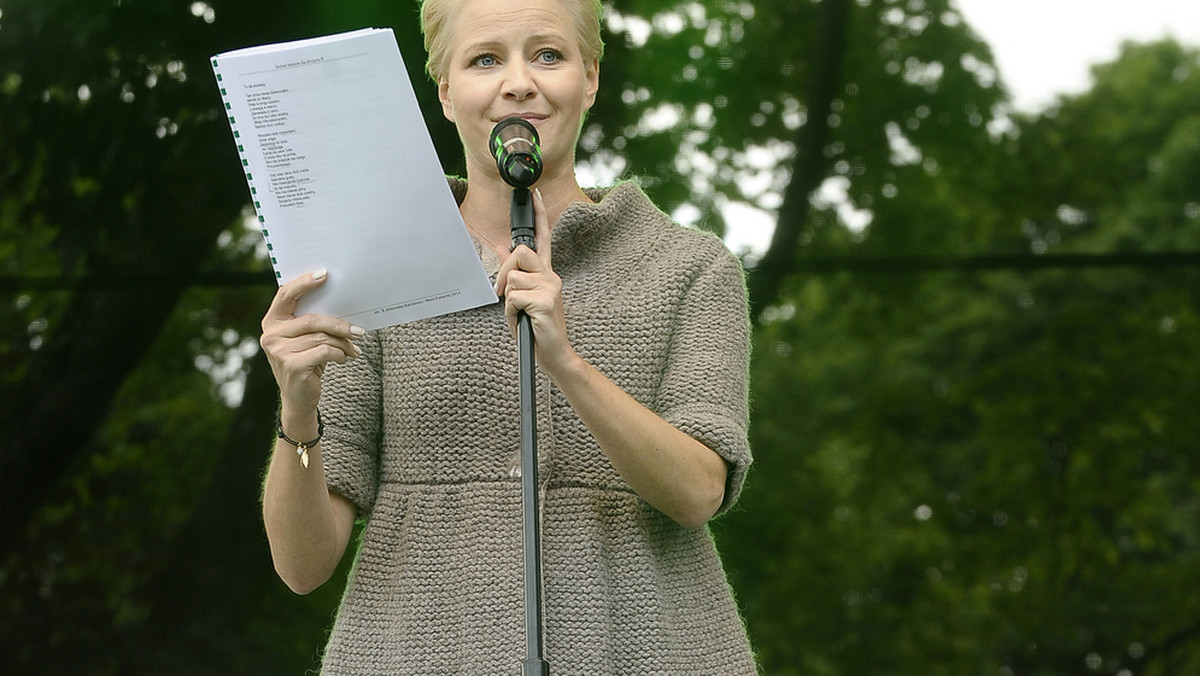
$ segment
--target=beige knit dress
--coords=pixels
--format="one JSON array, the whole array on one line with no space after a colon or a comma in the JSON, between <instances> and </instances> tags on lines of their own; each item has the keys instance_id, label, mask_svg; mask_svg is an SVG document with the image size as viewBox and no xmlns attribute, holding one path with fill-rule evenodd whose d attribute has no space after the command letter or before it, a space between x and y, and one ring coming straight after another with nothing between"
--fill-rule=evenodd
<instances>
[{"instance_id":1,"label":"beige knit dress","mask_svg":"<svg viewBox=\"0 0 1200 676\"><path fill-rule=\"evenodd\" d=\"M498 304L370 333L363 341L364 358L328 367L320 406L326 426L323 448L329 487L354 501L366 523L355 564L324 655L324 675L518 675L525 656L516 348ZM756 673L756 663L708 529L686 530L641 499L616 472L556 387L540 372L537 383L545 618L545 655L554 676L623 676L658 674L730 676ZM731 465L723 511L735 501L751 459L747 438L748 320L742 267L718 239L674 224L631 182L590 194L599 204L574 204L563 214L553 233L553 267L562 278L568 337L581 356L662 418L716 450ZM497 258L481 247L485 268L494 275ZM467 185L451 182L460 202Z\"/></svg>"}]
</instances>

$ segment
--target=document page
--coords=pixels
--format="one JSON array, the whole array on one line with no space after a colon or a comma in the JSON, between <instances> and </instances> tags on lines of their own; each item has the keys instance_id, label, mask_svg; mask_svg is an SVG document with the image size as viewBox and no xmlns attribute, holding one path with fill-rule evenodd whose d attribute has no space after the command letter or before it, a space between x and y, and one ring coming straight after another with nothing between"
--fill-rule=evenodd
<instances>
[{"instance_id":1,"label":"document page","mask_svg":"<svg viewBox=\"0 0 1200 676\"><path fill-rule=\"evenodd\" d=\"M304 298L296 314L317 313L340 317L371 330L492 303L498 301L465 227L426 128L391 29L366 29L349 33L234 51L213 56L212 63L261 227L279 284L321 268L329 271L327 283Z\"/></svg>"}]
</instances>

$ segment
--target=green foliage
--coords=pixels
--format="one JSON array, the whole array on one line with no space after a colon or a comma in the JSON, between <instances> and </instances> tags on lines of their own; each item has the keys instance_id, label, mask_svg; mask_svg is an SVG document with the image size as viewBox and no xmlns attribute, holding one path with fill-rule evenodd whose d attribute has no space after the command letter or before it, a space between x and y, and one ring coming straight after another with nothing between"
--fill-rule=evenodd
<instances>
[{"instance_id":1,"label":"green foliage","mask_svg":"<svg viewBox=\"0 0 1200 676\"><path fill-rule=\"evenodd\" d=\"M845 179L853 206L884 209L907 167L894 164L889 138L902 135L921 150L920 162L966 173L963 167L942 157L982 151L990 144L986 128L1003 97L988 47L970 32L947 0L912 2L854 2L852 8L844 80L831 107L832 138L820 149L797 148L796 137L814 103L803 99L817 60L832 57L816 49L818 3L789 0L759 0L752 2L613 2L608 25L613 31L602 72L602 92L584 135L584 150L594 151L602 162L618 156L628 172L640 178L653 198L669 212L685 202L699 208L704 226L722 231L721 206L738 201L769 209L777 208L790 176L788 168L800 152L821 152L832 175Z\"/></svg>"},{"instance_id":2,"label":"green foliage","mask_svg":"<svg viewBox=\"0 0 1200 676\"><path fill-rule=\"evenodd\" d=\"M1200 270L1118 268L924 274L900 277L875 274L800 276L756 335L753 439L758 465L739 510L720 523L721 538L768 674L851 673L937 674L1190 673L1200 667L1195 596L1186 583L1198 563L1195 440L1198 434ZM1194 108L1176 102L1200 100L1194 75L1198 54L1169 43L1128 47L1119 61L1097 69L1096 88L1038 117L1022 120L991 158L962 157L955 163L977 174L929 172L925 182L940 194L895 197L899 211L879 216L860 241L842 250L874 251L881 236L889 247L952 240L1002 252L1019 243L1030 251L1195 250L1197 184ZM992 199L959 205L954 197L981 190ZM903 240L889 229L906 227Z\"/></svg>"},{"instance_id":3,"label":"green foliage","mask_svg":"<svg viewBox=\"0 0 1200 676\"><path fill-rule=\"evenodd\" d=\"M147 357L148 366L130 377L100 437L82 456L67 482L53 495L48 496L30 531L31 546L10 565L1 615L9 622L22 618L9 635L31 655L45 660L44 645L67 645L102 652L112 633L145 621L149 612L146 586L165 565L166 544L191 514L191 506L211 476L217 455L196 451L200 440L227 426L231 413L208 394L212 383L193 366L187 352L178 350L196 327L189 322L178 322Z\"/></svg>"}]
</instances>

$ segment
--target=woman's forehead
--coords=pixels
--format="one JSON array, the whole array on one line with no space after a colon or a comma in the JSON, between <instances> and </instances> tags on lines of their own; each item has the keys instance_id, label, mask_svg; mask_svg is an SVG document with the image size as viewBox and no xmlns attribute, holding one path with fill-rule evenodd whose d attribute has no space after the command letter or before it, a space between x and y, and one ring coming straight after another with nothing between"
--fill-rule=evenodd
<instances>
[{"instance_id":1,"label":"woman's forehead","mask_svg":"<svg viewBox=\"0 0 1200 676\"><path fill-rule=\"evenodd\" d=\"M460 6L454 21L454 39L458 43L479 41L492 42L510 41L515 38L526 40L530 38L557 39L570 39L574 31L571 15L560 0L464 0Z\"/></svg>"}]
</instances>

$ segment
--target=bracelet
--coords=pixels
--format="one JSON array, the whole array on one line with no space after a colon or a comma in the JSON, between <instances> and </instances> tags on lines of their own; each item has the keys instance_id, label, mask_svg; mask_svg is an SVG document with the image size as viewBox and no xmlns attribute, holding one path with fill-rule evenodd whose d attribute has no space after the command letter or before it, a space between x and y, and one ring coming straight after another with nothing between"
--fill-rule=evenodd
<instances>
[{"instance_id":1,"label":"bracelet","mask_svg":"<svg viewBox=\"0 0 1200 676\"><path fill-rule=\"evenodd\" d=\"M303 442L296 441L287 436L284 432L282 426L281 418L278 415L276 421L278 438L289 444L296 446L296 451L302 468L307 469L309 465L309 457L308 450L316 445L321 440L323 433L323 422L319 410L317 411L317 420L318 426L317 437L311 441Z\"/></svg>"}]
</instances>

